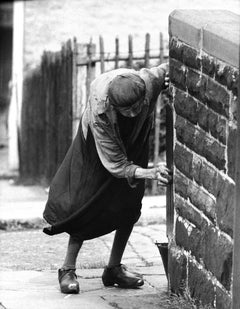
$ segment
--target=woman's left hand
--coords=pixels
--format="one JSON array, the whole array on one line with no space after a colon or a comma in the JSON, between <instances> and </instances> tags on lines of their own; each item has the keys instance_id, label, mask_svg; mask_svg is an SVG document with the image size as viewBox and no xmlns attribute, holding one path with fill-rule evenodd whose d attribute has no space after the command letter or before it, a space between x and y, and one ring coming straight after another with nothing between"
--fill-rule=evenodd
<instances>
[{"instance_id":1,"label":"woman's left hand","mask_svg":"<svg viewBox=\"0 0 240 309\"><path fill-rule=\"evenodd\" d=\"M164 89L167 89L169 86L169 73L167 73L165 74L164 83Z\"/></svg>"},{"instance_id":2,"label":"woman's left hand","mask_svg":"<svg viewBox=\"0 0 240 309\"><path fill-rule=\"evenodd\" d=\"M167 168L166 164L162 163L159 163L157 169L158 180L158 184L161 185L165 186L166 185L171 184L172 180L172 171Z\"/></svg>"},{"instance_id":3,"label":"woman's left hand","mask_svg":"<svg viewBox=\"0 0 240 309\"><path fill-rule=\"evenodd\" d=\"M162 70L163 70L165 74L164 75L164 80L163 89L167 89L169 86L169 63L167 62L163 63L159 66Z\"/></svg>"}]
</instances>

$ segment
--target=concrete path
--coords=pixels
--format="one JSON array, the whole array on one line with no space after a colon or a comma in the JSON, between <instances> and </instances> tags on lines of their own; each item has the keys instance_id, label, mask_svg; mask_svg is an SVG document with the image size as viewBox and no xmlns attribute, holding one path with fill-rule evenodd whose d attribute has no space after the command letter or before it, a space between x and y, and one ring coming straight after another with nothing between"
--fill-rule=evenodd
<instances>
[{"instance_id":1,"label":"concrete path","mask_svg":"<svg viewBox=\"0 0 240 309\"><path fill-rule=\"evenodd\" d=\"M68 308L73 309L85 309L120 308L125 309L134 308L138 309L145 308L168 308L164 304L169 304L167 294L167 283L166 278L161 267L146 267L141 269L144 274L145 279L145 283L142 288L131 290L119 289L114 287L106 288L102 285L101 279L102 269L92 269L82 270L78 272L81 291L79 295L66 295L60 293L56 280L56 273L48 271L43 272L31 271L21 271L15 272L11 271L5 272L1 272L0 295L1 304L0 308L15 309L29 308L40 309L64 309ZM160 306L162 304L165 306Z\"/></svg>"},{"instance_id":2,"label":"concrete path","mask_svg":"<svg viewBox=\"0 0 240 309\"><path fill-rule=\"evenodd\" d=\"M144 286L138 289L126 290L113 287L105 288L101 281L103 267L107 261L112 243L114 232L85 243L81 251L82 261L79 262L77 272L81 290L80 295L64 295L60 293L57 278L57 269L62 261L68 235L63 234L52 237L47 236L38 229L29 229L31 222L42 219L42 213L47 197L47 190L39 186L28 186L18 185L12 180L0 179L0 222L5 223L2 227L7 229L0 232L1 244L0 269L0 308L14 309L31 308L38 309L85 308L89 309L114 308L126 309L139 308L169 308L169 298L167 294L167 281L159 252L154 242L166 242L165 211L165 196L144 197L143 202L142 215L131 236L122 261L127 266L143 273L145 281ZM49 246L51 250L43 251L45 245ZM11 225L14 221L16 225Z\"/></svg>"},{"instance_id":3,"label":"concrete path","mask_svg":"<svg viewBox=\"0 0 240 309\"><path fill-rule=\"evenodd\" d=\"M39 230L30 230L0 233L2 254L0 261L0 301L4 307L0 307L10 309L32 308L36 309L71 308L86 308L90 309L113 308L124 309L169 308L168 284L160 255L155 244L155 240L162 241L166 240L165 231L165 225L148 225L135 227L128 243L122 262L130 268L142 273L145 281L144 286L138 289L128 290L116 288L105 288L102 283L101 276L109 255L114 233L91 240L85 242L81 251L81 256L77 265L77 273L81 291L79 295L64 295L60 293L57 278L57 270L63 259L64 250L67 242L67 235L62 234L55 237L48 237ZM49 249L46 249L45 241L47 241Z\"/></svg>"}]
</instances>

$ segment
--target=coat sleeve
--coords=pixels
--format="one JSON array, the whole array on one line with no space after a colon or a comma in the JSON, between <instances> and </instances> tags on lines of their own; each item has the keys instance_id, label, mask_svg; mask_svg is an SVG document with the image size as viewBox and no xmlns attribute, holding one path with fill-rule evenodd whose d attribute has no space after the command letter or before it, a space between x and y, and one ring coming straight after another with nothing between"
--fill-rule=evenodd
<instances>
[{"instance_id":1,"label":"coat sleeve","mask_svg":"<svg viewBox=\"0 0 240 309\"><path fill-rule=\"evenodd\" d=\"M128 182L131 187L135 187L139 181L134 178L136 168L140 167L139 166L128 160L124 146L117 138L111 124L107 119L106 115L96 115L92 117L92 121L90 122L90 126L95 142L97 151L100 159L103 165L114 177L121 178L127 178Z\"/></svg>"},{"instance_id":2,"label":"coat sleeve","mask_svg":"<svg viewBox=\"0 0 240 309\"><path fill-rule=\"evenodd\" d=\"M164 69L162 65L158 65L160 66L154 67L148 70L155 76L153 77L157 78L159 85L161 89L162 90L164 82L165 75L166 73L166 69Z\"/></svg>"},{"instance_id":3,"label":"coat sleeve","mask_svg":"<svg viewBox=\"0 0 240 309\"><path fill-rule=\"evenodd\" d=\"M159 66L151 68L152 69L142 68L139 73L140 75L144 80L146 85L147 92L146 93L146 98L148 99L149 105L148 114L151 115L154 111L155 106L159 95L160 93L164 88L164 83L165 79L166 71L163 66L164 65L159 65Z\"/></svg>"}]
</instances>

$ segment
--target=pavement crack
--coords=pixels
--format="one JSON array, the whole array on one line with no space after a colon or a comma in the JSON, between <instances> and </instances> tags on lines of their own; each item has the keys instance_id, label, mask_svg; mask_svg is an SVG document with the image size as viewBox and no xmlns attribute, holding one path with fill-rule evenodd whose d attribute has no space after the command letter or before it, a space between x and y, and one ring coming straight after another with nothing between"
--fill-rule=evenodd
<instances>
[{"instance_id":1,"label":"pavement crack","mask_svg":"<svg viewBox=\"0 0 240 309\"><path fill-rule=\"evenodd\" d=\"M156 285L155 287L151 282L146 279L143 280L152 288L156 289Z\"/></svg>"},{"instance_id":2,"label":"pavement crack","mask_svg":"<svg viewBox=\"0 0 240 309\"><path fill-rule=\"evenodd\" d=\"M108 302L109 305L114 308L119 309L123 309L123 308L119 306L116 302L111 302L109 303L107 299L103 296L100 297L100 298L107 302Z\"/></svg>"},{"instance_id":3,"label":"pavement crack","mask_svg":"<svg viewBox=\"0 0 240 309\"><path fill-rule=\"evenodd\" d=\"M95 275L89 276L87 276L77 275L78 278L85 279L97 279L102 277L100 276L96 276L98 275L93 276Z\"/></svg>"},{"instance_id":4,"label":"pavement crack","mask_svg":"<svg viewBox=\"0 0 240 309\"><path fill-rule=\"evenodd\" d=\"M123 309L123 308L119 306L116 302L111 302L108 304L114 308L119 309Z\"/></svg>"},{"instance_id":5,"label":"pavement crack","mask_svg":"<svg viewBox=\"0 0 240 309\"><path fill-rule=\"evenodd\" d=\"M134 230L136 231L133 232L139 234L148 238L153 242L151 243L155 243L156 240L148 234L141 231L142 232L138 231Z\"/></svg>"},{"instance_id":6,"label":"pavement crack","mask_svg":"<svg viewBox=\"0 0 240 309\"><path fill-rule=\"evenodd\" d=\"M111 246L109 246L107 241L104 239L100 238L100 239L108 250L111 250Z\"/></svg>"},{"instance_id":7,"label":"pavement crack","mask_svg":"<svg viewBox=\"0 0 240 309\"><path fill-rule=\"evenodd\" d=\"M144 264L145 266L149 266L149 264L152 264L148 262L144 257L139 254L139 253L132 244L131 241L128 241L128 243L132 250L137 256Z\"/></svg>"}]
</instances>

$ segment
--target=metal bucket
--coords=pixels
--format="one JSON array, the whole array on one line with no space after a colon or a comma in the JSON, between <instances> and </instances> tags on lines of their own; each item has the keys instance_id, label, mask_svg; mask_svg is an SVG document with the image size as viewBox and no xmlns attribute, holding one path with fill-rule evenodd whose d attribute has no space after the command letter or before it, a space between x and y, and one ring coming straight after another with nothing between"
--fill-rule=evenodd
<instances>
[{"instance_id":1,"label":"metal bucket","mask_svg":"<svg viewBox=\"0 0 240 309\"><path fill-rule=\"evenodd\" d=\"M156 244L158 248L162 259L165 272L167 279L168 277L168 243L161 243L155 242L155 244Z\"/></svg>"}]
</instances>

